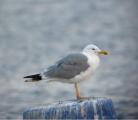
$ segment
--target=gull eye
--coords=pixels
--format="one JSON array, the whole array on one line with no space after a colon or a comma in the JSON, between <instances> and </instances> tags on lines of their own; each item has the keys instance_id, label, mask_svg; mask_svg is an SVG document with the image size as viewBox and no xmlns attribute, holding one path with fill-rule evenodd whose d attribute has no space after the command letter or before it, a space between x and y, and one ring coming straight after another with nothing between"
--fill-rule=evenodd
<instances>
[{"instance_id":1,"label":"gull eye","mask_svg":"<svg viewBox=\"0 0 138 120\"><path fill-rule=\"evenodd\" d=\"M95 50L95 48L92 48L92 50Z\"/></svg>"}]
</instances>

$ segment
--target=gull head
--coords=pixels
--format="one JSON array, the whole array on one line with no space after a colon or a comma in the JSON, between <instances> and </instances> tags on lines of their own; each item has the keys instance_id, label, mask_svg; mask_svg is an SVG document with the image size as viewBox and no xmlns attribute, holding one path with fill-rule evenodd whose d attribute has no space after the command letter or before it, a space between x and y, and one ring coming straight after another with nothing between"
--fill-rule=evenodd
<instances>
[{"instance_id":1,"label":"gull head","mask_svg":"<svg viewBox=\"0 0 138 120\"><path fill-rule=\"evenodd\" d=\"M104 50L102 50L95 45L93 44L89 44L91 45L87 45L83 50L83 53L90 54L91 55L95 55L93 54L98 55L108 55L108 52Z\"/></svg>"}]
</instances>

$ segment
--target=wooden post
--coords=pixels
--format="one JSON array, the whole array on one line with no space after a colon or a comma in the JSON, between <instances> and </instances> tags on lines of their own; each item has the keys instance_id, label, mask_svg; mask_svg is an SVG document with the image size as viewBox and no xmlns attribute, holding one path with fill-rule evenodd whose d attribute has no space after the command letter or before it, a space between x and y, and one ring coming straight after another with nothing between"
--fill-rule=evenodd
<instances>
[{"instance_id":1,"label":"wooden post","mask_svg":"<svg viewBox=\"0 0 138 120\"><path fill-rule=\"evenodd\" d=\"M103 98L90 98L92 99L80 101L74 100L65 101L61 102L54 103L46 106L30 108L24 111L23 115L23 119L97 119L95 120L100 119L104 120L109 119L116 119L116 115L114 110L112 101L111 99Z\"/></svg>"}]
</instances>

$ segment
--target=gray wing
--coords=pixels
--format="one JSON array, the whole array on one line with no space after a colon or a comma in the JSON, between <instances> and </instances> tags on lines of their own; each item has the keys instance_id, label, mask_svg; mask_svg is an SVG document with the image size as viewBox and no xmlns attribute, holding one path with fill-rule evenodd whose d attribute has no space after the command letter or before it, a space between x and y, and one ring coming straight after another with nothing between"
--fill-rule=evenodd
<instances>
[{"instance_id":1,"label":"gray wing","mask_svg":"<svg viewBox=\"0 0 138 120\"><path fill-rule=\"evenodd\" d=\"M44 72L44 74L46 77L53 78L71 79L72 78L79 74L87 69L88 69L89 66L87 62L88 60L86 56L82 54L70 54L59 61L54 65L48 68L46 72Z\"/></svg>"}]
</instances>

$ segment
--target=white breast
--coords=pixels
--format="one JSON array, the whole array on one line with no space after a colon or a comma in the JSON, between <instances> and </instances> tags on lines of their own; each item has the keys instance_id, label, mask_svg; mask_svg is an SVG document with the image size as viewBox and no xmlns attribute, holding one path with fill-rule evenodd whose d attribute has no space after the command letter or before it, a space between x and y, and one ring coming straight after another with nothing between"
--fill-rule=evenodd
<instances>
[{"instance_id":1,"label":"white breast","mask_svg":"<svg viewBox=\"0 0 138 120\"><path fill-rule=\"evenodd\" d=\"M69 80L71 84L72 83L78 82L89 79L92 75L96 69L99 65L100 61L99 56L95 55L96 54L90 55L91 54L82 53L88 57L88 63L90 67L85 71L80 73L80 74L73 78Z\"/></svg>"}]
</instances>

